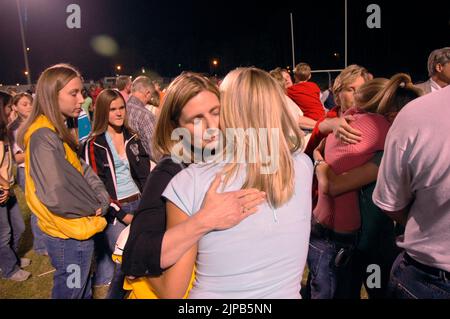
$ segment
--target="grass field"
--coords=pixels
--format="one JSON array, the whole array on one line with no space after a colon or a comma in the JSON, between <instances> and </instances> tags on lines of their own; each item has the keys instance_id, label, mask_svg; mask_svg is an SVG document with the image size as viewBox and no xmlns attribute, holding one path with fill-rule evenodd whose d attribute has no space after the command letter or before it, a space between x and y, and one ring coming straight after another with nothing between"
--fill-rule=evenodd
<instances>
[{"instance_id":1,"label":"grass field","mask_svg":"<svg viewBox=\"0 0 450 319\"><path fill-rule=\"evenodd\" d=\"M27 280L23 282L17 282L1 279L0 280L0 299L45 299L50 298L51 294L53 273L49 271L53 270L48 257L35 254L33 250L32 250L33 238L30 225L30 211L26 205L23 194L20 188L16 187L15 191L22 213L23 213L26 226L26 229L21 241L19 252L19 256L29 258L33 261L25 270L31 272L32 276Z\"/></svg>"}]
</instances>

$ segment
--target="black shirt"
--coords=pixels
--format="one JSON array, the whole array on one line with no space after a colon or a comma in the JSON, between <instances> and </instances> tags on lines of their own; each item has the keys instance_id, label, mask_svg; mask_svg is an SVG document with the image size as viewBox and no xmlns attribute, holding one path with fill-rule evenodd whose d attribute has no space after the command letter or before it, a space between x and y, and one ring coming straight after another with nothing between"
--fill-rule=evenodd
<instances>
[{"instance_id":1,"label":"black shirt","mask_svg":"<svg viewBox=\"0 0 450 319\"><path fill-rule=\"evenodd\" d=\"M162 274L163 270L160 266L162 239L166 230L166 201L161 195L173 177L179 172L186 167L184 164L178 164L172 161L171 157L165 157L158 163L149 176L144 187L140 204L131 224L129 237L125 246L122 261L122 269L125 274L138 277L143 276L158 276Z\"/></svg>"}]
</instances>

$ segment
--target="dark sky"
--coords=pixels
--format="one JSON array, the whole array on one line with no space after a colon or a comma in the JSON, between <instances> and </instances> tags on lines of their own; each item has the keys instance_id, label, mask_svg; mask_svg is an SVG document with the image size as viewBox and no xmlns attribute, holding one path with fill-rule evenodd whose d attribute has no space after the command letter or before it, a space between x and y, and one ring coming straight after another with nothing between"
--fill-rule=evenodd
<instances>
[{"instance_id":1,"label":"dark sky","mask_svg":"<svg viewBox=\"0 0 450 319\"><path fill-rule=\"evenodd\" d=\"M163 76L172 77L184 70L204 72L214 71L221 74L237 66L253 65L268 70L278 66L292 65L289 12L294 14L295 50L296 62L304 61L310 63L313 69L340 68L344 67L344 0L322 1L272 1L272 6L260 1L205 1L69 0L20 0L22 4L22 14L25 18L25 29L32 77L34 82L45 67L58 62L68 62L78 67L87 79L94 79L115 74L115 64L123 65L122 73L135 74L143 67L147 70L152 70ZM428 55L433 49L450 45L450 1L433 0L417 2L404 1L358 0L349 0L349 64L356 63L366 66L375 76L388 76L401 71L412 74L415 81L426 79L426 62ZM16 0L0 0L0 84L25 83L23 58ZM119 50L113 57L105 57L94 52L90 43L93 37L107 34L117 42ZM66 8L71 2L81 6L81 29L68 29L66 25ZM365 10L370 3L377 3L381 8L381 29L367 29L366 20L369 15ZM211 62L214 57L220 60L217 70L212 69ZM339 53L339 58L334 57L333 53Z\"/></svg>"}]
</instances>

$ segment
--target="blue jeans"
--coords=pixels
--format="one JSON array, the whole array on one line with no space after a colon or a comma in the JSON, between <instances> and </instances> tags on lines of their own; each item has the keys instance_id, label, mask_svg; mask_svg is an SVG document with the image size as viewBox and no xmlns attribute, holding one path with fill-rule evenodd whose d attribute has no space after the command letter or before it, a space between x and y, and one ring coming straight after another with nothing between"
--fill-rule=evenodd
<instances>
[{"instance_id":1,"label":"blue jeans","mask_svg":"<svg viewBox=\"0 0 450 319\"><path fill-rule=\"evenodd\" d=\"M44 242L43 233L42 231L37 224L38 219L32 212L30 219L31 228L33 235L33 250L38 254L43 255L47 253ZM21 188L24 193L25 191L25 171L24 167L18 167L17 170L17 178L18 184Z\"/></svg>"},{"instance_id":2,"label":"blue jeans","mask_svg":"<svg viewBox=\"0 0 450 319\"><path fill-rule=\"evenodd\" d=\"M116 242L120 234L127 226L127 225L115 219L115 223L108 224L104 231L95 236L96 256L97 267L94 281L94 285L104 285L111 284L109 295L112 299L117 297L116 293L120 294L119 289L122 290L123 282L124 277L120 270L120 266L112 261L112 255L114 251ZM137 200L132 202L121 205L123 210L127 213L132 214L137 210L140 200ZM114 276L116 272L118 276Z\"/></svg>"},{"instance_id":3,"label":"blue jeans","mask_svg":"<svg viewBox=\"0 0 450 319\"><path fill-rule=\"evenodd\" d=\"M72 239L62 239L49 236L44 233L44 239L52 265L56 271L54 275L52 295L52 299L89 299L92 297L91 288L91 276L90 272L94 251L94 243L93 239L83 241Z\"/></svg>"},{"instance_id":4,"label":"blue jeans","mask_svg":"<svg viewBox=\"0 0 450 319\"><path fill-rule=\"evenodd\" d=\"M0 206L0 271L3 277L8 278L20 269L19 266L19 259L17 255L20 239L25 229L25 226L22 215L20 211L19 206L15 197L10 197L7 202Z\"/></svg>"},{"instance_id":5,"label":"blue jeans","mask_svg":"<svg viewBox=\"0 0 450 319\"><path fill-rule=\"evenodd\" d=\"M33 235L33 249L36 253L40 255L44 255L47 254L47 250L45 246L44 235L44 234L37 224L38 222L38 218L32 212L30 219L31 228Z\"/></svg>"},{"instance_id":6,"label":"blue jeans","mask_svg":"<svg viewBox=\"0 0 450 319\"><path fill-rule=\"evenodd\" d=\"M398 256L392 268L389 286L389 294L391 298L402 299L450 299L450 277L445 275L442 271L440 275L430 273L423 270L410 263L405 257L406 252L404 252Z\"/></svg>"},{"instance_id":7,"label":"blue jeans","mask_svg":"<svg viewBox=\"0 0 450 319\"><path fill-rule=\"evenodd\" d=\"M350 257L348 263L344 265L336 266L335 259L338 253L342 249L354 249L353 245L346 245L315 236L314 234L311 234L307 259L309 271L307 286L302 296L306 299L345 299L349 298L356 299L360 299L361 282L359 276L355 277L353 273L361 273L356 268Z\"/></svg>"}]
</instances>

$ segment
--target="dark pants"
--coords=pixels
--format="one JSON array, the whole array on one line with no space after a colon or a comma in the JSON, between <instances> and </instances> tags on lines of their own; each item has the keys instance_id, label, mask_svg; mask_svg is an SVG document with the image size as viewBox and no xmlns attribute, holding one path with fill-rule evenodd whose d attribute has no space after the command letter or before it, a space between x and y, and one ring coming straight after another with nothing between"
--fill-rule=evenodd
<instances>
[{"instance_id":1,"label":"dark pants","mask_svg":"<svg viewBox=\"0 0 450 319\"><path fill-rule=\"evenodd\" d=\"M90 271L94 252L94 243L93 239L83 241L72 239L62 239L49 236L44 233L44 239L52 265L56 270L54 274L52 296L53 299L89 299L92 297L91 286L91 275Z\"/></svg>"},{"instance_id":2,"label":"dark pants","mask_svg":"<svg viewBox=\"0 0 450 319\"><path fill-rule=\"evenodd\" d=\"M388 291L390 274L394 260L400 251L399 249L391 246L386 246L384 253L377 253L373 254L369 252L363 252L356 249L353 259L355 273L353 274L354 280L359 281L361 285L363 284L370 299L383 299L388 298ZM374 276L378 276L375 280Z\"/></svg>"},{"instance_id":3,"label":"dark pants","mask_svg":"<svg viewBox=\"0 0 450 319\"><path fill-rule=\"evenodd\" d=\"M357 269L358 265L351 256L354 249L354 245L346 243L341 243L326 238L322 238L311 232L307 262L309 270L307 285L303 297L307 299L359 299L361 286L360 278L353 275L356 272L361 274L361 269ZM340 263L336 264L336 257L341 250L345 251Z\"/></svg>"},{"instance_id":4,"label":"dark pants","mask_svg":"<svg viewBox=\"0 0 450 319\"><path fill-rule=\"evenodd\" d=\"M42 255L48 254L47 253L44 242L43 232L42 231L37 224L38 220L36 216L32 212L30 219L31 228L33 235L33 249L37 254ZM24 167L17 167L17 180L19 185L23 192L25 192L25 171Z\"/></svg>"},{"instance_id":5,"label":"dark pants","mask_svg":"<svg viewBox=\"0 0 450 319\"><path fill-rule=\"evenodd\" d=\"M406 256L406 252L404 252L398 256L392 268L390 281L389 284L389 295L391 298L402 299L450 299L450 279L449 272L446 272L423 265L419 264L410 257Z\"/></svg>"},{"instance_id":6,"label":"dark pants","mask_svg":"<svg viewBox=\"0 0 450 319\"><path fill-rule=\"evenodd\" d=\"M2 276L6 278L10 277L19 270L19 259L17 255L21 236L25 230L25 226L22 215L20 211L19 206L15 197L10 197L7 202L0 206L0 271Z\"/></svg>"},{"instance_id":7,"label":"dark pants","mask_svg":"<svg viewBox=\"0 0 450 319\"><path fill-rule=\"evenodd\" d=\"M121 270L120 265L113 262L112 257L115 247L116 242L120 234L127 226L118 220L113 223L109 223L103 232L96 235L95 238L97 267L95 276L94 285L105 285L109 284L110 288L108 294L107 299L123 299L126 293L123 289L123 285L125 277ZM122 204L122 210L133 215L138 208L140 200L137 200L129 203Z\"/></svg>"}]
</instances>

